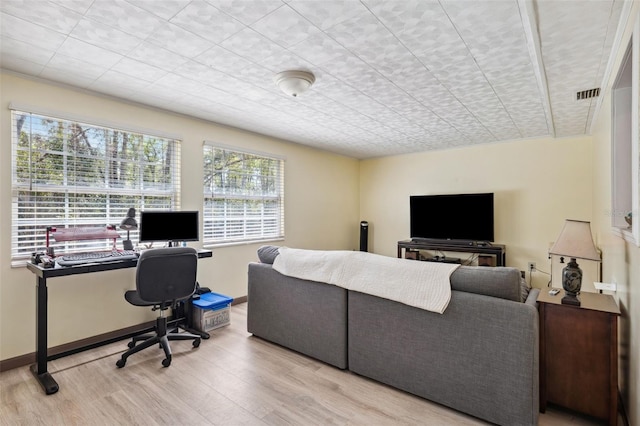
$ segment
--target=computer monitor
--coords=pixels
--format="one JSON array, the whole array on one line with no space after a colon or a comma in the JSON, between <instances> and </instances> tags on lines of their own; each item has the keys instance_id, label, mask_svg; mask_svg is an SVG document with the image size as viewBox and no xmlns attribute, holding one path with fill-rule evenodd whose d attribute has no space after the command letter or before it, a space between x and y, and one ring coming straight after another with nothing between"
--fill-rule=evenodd
<instances>
[{"instance_id":1,"label":"computer monitor","mask_svg":"<svg viewBox=\"0 0 640 426\"><path fill-rule=\"evenodd\" d=\"M149 242L162 242L195 241L199 240L199 211L141 211L139 239L140 243Z\"/></svg>"}]
</instances>

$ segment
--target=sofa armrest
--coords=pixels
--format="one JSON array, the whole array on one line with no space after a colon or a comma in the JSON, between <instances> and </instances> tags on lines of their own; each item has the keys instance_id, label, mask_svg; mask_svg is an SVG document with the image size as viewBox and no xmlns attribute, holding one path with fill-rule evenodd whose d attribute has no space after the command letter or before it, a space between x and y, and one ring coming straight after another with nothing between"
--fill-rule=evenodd
<instances>
[{"instance_id":1,"label":"sofa armrest","mask_svg":"<svg viewBox=\"0 0 640 426\"><path fill-rule=\"evenodd\" d=\"M531 289L525 302L524 303L532 306L536 308L537 310L537 299L539 292L540 294L540 289L536 288L532 288L534 289Z\"/></svg>"}]
</instances>

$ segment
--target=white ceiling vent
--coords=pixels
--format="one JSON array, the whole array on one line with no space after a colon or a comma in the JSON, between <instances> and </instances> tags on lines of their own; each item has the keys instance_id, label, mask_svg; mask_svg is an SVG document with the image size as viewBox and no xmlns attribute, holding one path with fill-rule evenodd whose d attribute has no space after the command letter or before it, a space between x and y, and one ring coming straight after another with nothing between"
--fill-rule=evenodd
<instances>
[{"instance_id":1,"label":"white ceiling vent","mask_svg":"<svg viewBox=\"0 0 640 426\"><path fill-rule=\"evenodd\" d=\"M600 88L595 88L593 89L586 90L579 92L577 92L576 97L577 95L576 100L583 100L588 99L599 96L600 90Z\"/></svg>"}]
</instances>

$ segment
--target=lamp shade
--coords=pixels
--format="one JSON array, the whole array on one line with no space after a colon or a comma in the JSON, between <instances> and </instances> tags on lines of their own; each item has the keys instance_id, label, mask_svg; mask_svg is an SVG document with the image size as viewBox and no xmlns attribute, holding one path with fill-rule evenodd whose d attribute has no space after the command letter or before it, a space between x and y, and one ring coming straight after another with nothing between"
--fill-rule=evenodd
<instances>
[{"instance_id":1,"label":"lamp shade","mask_svg":"<svg viewBox=\"0 0 640 426\"><path fill-rule=\"evenodd\" d=\"M601 261L600 255L594 244L590 227L590 222L567 219L563 228L558 238L549 251L549 255L555 255L579 259L584 259L596 261Z\"/></svg>"},{"instance_id":2,"label":"lamp shade","mask_svg":"<svg viewBox=\"0 0 640 426\"><path fill-rule=\"evenodd\" d=\"M290 96L296 97L307 90L315 81L315 77L312 73L305 71L284 71L274 75L274 82L283 92Z\"/></svg>"}]
</instances>

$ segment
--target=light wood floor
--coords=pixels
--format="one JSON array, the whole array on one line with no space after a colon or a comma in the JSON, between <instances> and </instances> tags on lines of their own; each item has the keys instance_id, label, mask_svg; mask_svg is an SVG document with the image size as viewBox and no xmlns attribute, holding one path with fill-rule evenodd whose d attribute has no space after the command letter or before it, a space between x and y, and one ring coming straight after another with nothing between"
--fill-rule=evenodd
<instances>
[{"instance_id":1,"label":"light wood floor","mask_svg":"<svg viewBox=\"0 0 640 426\"><path fill-rule=\"evenodd\" d=\"M190 342L172 342L173 360L169 369L161 366L163 355L161 349L151 348L129 357L126 367L119 369L114 365L120 354L127 348L124 341L50 362L49 370L60 385L59 393L46 397L26 366L0 373L0 425L157 425L284 425L482 425L486 423L460 413L348 372L340 370L254 337L246 332L246 303L231 307L231 326L214 331L210 340L203 340L199 348L193 350ZM590 425L595 423L552 408L540 417L540 425Z\"/></svg>"}]
</instances>

